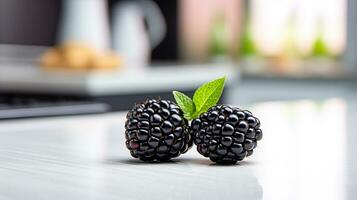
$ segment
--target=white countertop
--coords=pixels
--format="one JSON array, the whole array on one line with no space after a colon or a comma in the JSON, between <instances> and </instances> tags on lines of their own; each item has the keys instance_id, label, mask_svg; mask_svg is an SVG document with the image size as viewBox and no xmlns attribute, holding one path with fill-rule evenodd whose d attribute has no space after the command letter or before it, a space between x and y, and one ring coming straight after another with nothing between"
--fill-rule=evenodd
<instances>
[{"instance_id":1,"label":"white countertop","mask_svg":"<svg viewBox=\"0 0 357 200\"><path fill-rule=\"evenodd\" d=\"M295 102L269 102L253 105L249 108L261 119L264 136L253 156L236 165L230 166L221 166L213 164L207 159L200 156L194 149L168 163L154 164L144 163L131 157L124 144L124 113L73 117L4 121L0 122L0 200L33 199L176 199L240 199L244 200L259 199L275 200L316 199L330 200L357 199L357 149L356 144L357 134L357 103L339 98L333 98L317 102L306 100Z\"/></svg>"},{"instance_id":2,"label":"white countertop","mask_svg":"<svg viewBox=\"0 0 357 200\"><path fill-rule=\"evenodd\" d=\"M19 64L11 62L0 63L0 91L34 92L37 93L42 92L58 94L66 94L101 95L134 94L142 92L158 92L176 90L192 89L197 87L203 83L227 75L228 81L237 80L239 76L238 66L233 63L201 64L181 65L175 64L141 68L137 70L124 67L116 71L107 71L79 72L55 70L46 70L31 63Z\"/></svg>"}]
</instances>

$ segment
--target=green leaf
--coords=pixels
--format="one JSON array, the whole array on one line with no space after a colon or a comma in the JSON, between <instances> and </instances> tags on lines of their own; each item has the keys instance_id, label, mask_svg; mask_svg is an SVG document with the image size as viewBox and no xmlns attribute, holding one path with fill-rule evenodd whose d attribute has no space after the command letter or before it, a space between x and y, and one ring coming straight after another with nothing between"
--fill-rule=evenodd
<instances>
[{"instance_id":1,"label":"green leaf","mask_svg":"<svg viewBox=\"0 0 357 200\"><path fill-rule=\"evenodd\" d=\"M217 104L222 94L225 82L226 77L222 77L222 78L217 79L210 82L206 83L197 89L194 94L193 99L196 111L195 110L194 117L198 116L202 113L207 111L208 109Z\"/></svg>"},{"instance_id":2,"label":"green leaf","mask_svg":"<svg viewBox=\"0 0 357 200\"><path fill-rule=\"evenodd\" d=\"M192 119L192 117L195 111L195 106L193 102L190 97L189 97L182 93L177 91L173 91L173 95L176 101L176 102L181 109L182 109L184 113L184 117L188 120Z\"/></svg>"}]
</instances>

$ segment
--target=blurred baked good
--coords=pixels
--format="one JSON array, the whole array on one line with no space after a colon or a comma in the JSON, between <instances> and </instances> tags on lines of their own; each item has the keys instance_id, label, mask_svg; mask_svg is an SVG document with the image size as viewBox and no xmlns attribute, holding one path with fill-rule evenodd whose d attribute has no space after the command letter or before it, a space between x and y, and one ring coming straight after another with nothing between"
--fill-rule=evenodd
<instances>
[{"instance_id":1,"label":"blurred baked good","mask_svg":"<svg viewBox=\"0 0 357 200\"><path fill-rule=\"evenodd\" d=\"M116 69L121 65L121 61L120 57L112 52L105 52L97 51L93 48L86 44L73 42L69 42L56 47L50 49L42 55L39 61L41 66L49 68L58 68L78 70L85 70L108 69Z\"/></svg>"}]
</instances>

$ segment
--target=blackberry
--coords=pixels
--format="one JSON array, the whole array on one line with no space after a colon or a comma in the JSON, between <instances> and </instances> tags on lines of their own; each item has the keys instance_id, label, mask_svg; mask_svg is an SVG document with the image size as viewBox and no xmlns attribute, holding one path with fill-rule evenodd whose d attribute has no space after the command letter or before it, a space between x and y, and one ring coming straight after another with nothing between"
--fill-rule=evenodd
<instances>
[{"instance_id":1,"label":"blackberry","mask_svg":"<svg viewBox=\"0 0 357 200\"><path fill-rule=\"evenodd\" d=\"M262 140L262 132L260 128L260 123L259 119L253 116L252 113L246 110L242 110L236 107L222 105L218 105L211 108L206 112L202 114L191 122L191 127L190 131L194 139L194 143L197 145L197 149L199 153L206 157L208 157L214 162L226 164L233 164L244 159L246 157L252 155L254 149L257 145L257 141Z\"/></svg>"},{"instance_id":2,"label":"blackberry","mask_svg":"<svg viewBox=\"0 0 357 200\"><path fill-rule=\"evenodd\" d=\"M173 102L166 100L156 100L152 99L140 104L136 105L127 113L125 127L126 145L132 156L144 161L151 161L156 160L161 161L165 161L184 153L192 146L193 142L188 130L188 121L183 116L182 110Z\"/></svg>"}]
</instances>

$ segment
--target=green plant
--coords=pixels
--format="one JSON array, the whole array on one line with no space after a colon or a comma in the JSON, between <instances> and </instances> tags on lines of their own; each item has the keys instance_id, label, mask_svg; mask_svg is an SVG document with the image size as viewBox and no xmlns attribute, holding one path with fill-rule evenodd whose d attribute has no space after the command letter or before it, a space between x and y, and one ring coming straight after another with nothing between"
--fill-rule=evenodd
<instances>
[{"instance_id":1,"label":"green plant","mask_svg":"<svg viewBox=\"0 0 357 200\"><path fill-rule=\"evenodd\" d=\"M219 78L210 82L206 83L201 86L195 91L192 99L183 93L176 91L172 91L177 104L181 108L184 113L184 117L188 120L196 119L198 116L217 104L222 94L224 88L226 76Z\"/></svg>"}]
</instances>

